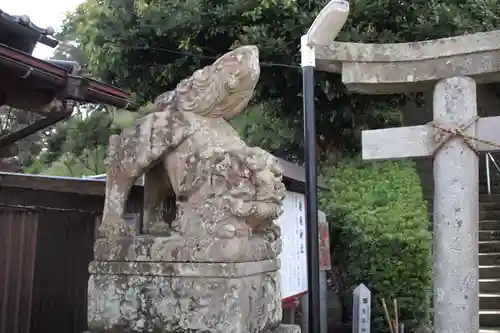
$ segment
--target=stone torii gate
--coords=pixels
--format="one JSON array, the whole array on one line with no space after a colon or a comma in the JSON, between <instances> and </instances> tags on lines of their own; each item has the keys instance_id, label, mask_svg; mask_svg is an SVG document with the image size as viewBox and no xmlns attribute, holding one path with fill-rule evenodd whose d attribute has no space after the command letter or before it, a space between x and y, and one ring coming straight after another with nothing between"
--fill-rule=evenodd
<instances>
[{"instance_id":1,"label":"stone torii gate","mask_svg":"<svg viewBox=\"0 0 500 333\"><path fill-rule=\"evenodd\" d=\"M344 84L353 92L368 94L388 94L434 90L433 111L434 121L427 125L363 131L362 136L362 154L364 159L373 160L433 156L434 176L434 326L436 333L477 333L479 329L478 211L478 151L500 150L500 117L477 118L476 84L500 82L500 31L489 32L422 42L394 44L363 44L335 42L316 51L317 68L324 71L341 72Z\"/></svg>"}]
</instances>

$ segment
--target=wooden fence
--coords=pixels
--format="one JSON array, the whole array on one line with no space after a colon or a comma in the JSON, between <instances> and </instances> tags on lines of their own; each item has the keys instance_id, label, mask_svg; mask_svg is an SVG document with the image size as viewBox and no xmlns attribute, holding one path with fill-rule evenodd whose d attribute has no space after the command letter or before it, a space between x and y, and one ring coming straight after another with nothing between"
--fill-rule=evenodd
<instances>
[{"instance_id":1,"label":"wooden fence","mask_svg":"<svg viewBox=\"0 0 500 333\"><path fill-rule=\"evenodd\" d=\"M52 177L46 177L0 173L0 333L49 333L57 332L78 333L86 330L86 307L88 272L88 264L92 258L96 222L102 213L105 184L103 180L93 180ZM139 212L142 200L142 189L134 188L129 205L129 212Z\"/></svg>"}]
</instances>

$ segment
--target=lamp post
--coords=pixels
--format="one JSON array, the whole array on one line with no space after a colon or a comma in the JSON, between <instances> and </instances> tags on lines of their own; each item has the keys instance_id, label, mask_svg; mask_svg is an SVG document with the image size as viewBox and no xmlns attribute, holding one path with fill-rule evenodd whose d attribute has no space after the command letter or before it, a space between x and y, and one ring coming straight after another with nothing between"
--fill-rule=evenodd
<instances>
[{"instance_id":1,"label":"lamp post","mask_svg":"<svg viewBox=\"0 0 500 333\"><path fill-rule=\"evenodd\" d=\"M309 311L308 315L309 333L320 333L321 327L319 272L318 219L316 135L316 123L314 97L315 45L327 45L334 40L345 23L349 12L349 3L344 0L331 0L320 12L305 35L301 36L301 62L303 82L304 135L306 182L306 221L307 243L308 295Z\"/></svg>"}]
</instances>

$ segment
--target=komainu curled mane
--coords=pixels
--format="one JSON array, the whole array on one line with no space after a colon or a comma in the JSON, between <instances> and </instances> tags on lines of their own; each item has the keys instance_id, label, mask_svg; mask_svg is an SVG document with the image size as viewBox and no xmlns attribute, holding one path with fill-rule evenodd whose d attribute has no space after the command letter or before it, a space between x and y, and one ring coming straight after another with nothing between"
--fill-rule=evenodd
<instances>
[{"instance_id":1,"label":"komainu curled mane","mask_svg":"<svg viewBox=\"0 0 500 333\"><path fill-rule=\"evenodd\" d=\"M123 220L125 205L131 186L138 177L145 173L156 186L154 194L149 193L150 203L145 213L144 230L145 234L163 231L172 239L203 239L207 241L215 239L239 239L237 243L223 243L233 252L246 251L243 240L258 237L273 243L279 236L279 230L272 221L280 215L282 201L286 191L281 179L282 175L274 157L260 148L248 147L226 120L242 112L251 98L260 74L258 50L255 46L243 46L224 55L211 65L195 72L193 76L180 82L175 90L160 95L155 102L155 111L138 120L134 125L124 130L120 135L111 137L109 145L106 196L103 219L100 229L101 234L107 237L115 237L131 235ZM161 201L173 191L177 199L177 216L169 226L155 213Z\"/></svg>"}]
</instances>

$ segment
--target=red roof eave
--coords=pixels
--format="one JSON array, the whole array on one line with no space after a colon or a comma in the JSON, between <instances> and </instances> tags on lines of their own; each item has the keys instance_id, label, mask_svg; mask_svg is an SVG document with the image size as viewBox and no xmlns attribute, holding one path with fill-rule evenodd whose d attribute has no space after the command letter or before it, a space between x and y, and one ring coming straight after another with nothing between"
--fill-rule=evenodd
<instances>
[{"instance_id":1,"label":"red roof eave","mask_svg":"<svg viewBox=\"0 0 500 333\"><path fill-rule=\"evenodd\" d=\"M18 63L26 65L35 69L47 72L62 79L63 77L67 75L67 71L60 67L49 63L42 60L34 57L30 55L7 46L3 44L0 44L0 57L8 59Z\"/></svg>"},{"instance_id":2,"label":"red roof eave","mask_svg":"<svg viewBox=\"0 0 500 333\"><path fill-rule=\"evenodd\" d=\"M9 47L0 43L0 65L4 64L11 67L25 68L27 73L41 77L45 80L51 81L57 88L63 89L67 86L68 79L71 74L66 69L34 57L28 54ZM72 78L84 80L88 83L88 88L83 97L78 99L83 102L103 103L132 110L138 109L132 101L131 94L117 88L86 77L77 77ZM68 96L68 99L76 99L75 96Z\"/></svg>"}]
</instances>

